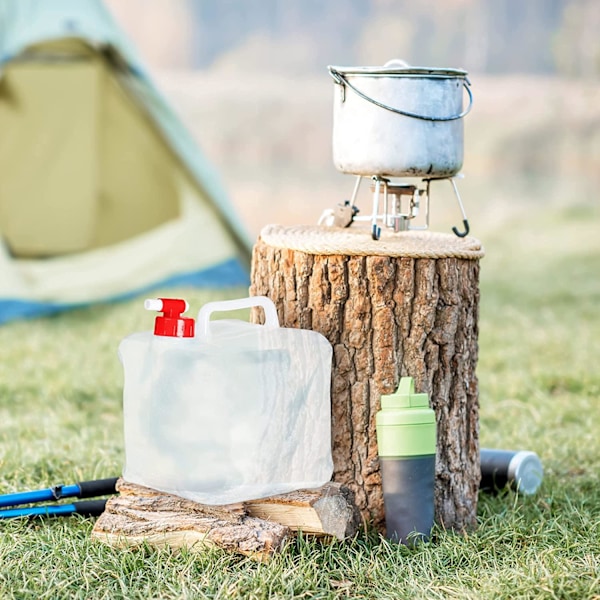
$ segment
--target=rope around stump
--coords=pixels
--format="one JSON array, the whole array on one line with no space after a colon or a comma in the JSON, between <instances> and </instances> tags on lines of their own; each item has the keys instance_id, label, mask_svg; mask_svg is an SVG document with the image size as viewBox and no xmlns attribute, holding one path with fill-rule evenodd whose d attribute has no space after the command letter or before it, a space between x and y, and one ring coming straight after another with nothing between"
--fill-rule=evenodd
<instances>
[{"instance_id":1,"label":"rope around stump","mask_svg":"<svg viewBox=\"0 0 600 600\"><path fill-rule=\"evenodd\" d=\"M260 239L267 245L279 248L284 248L319 255L368 255L420 258L449 258L478 259L484 256L484 250L479 240L471 237L459 238L451 234L427 231L406 231L397 233L382 231L380 240L374 241L368 229L357 227L342 228L313 225L288 226L274 225L267 225L261 230Z\"/></svg>"}]
</instances>

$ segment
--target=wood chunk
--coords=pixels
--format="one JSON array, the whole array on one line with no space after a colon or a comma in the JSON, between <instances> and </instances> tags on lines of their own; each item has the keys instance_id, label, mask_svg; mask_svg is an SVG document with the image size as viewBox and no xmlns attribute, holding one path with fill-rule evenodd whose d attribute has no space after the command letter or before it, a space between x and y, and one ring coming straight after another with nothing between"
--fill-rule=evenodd
<instances>
[{"instance_id":1,"label":"wood chunk","mask_svg":"<svg viewBox=\"0 0 600 600\"><path fill-rule=\"evenodd\" d=\"M242 515L246 514L243 503L238 503L226 505L206 505L174 495L163 492L134 483L128 482L122 478L119 478L116 485L116 489L121 496L132 496L141 498L162 497L161 502L166 502L168 497L169 506L173 506L175 510L196 512L200 509L202 514L229 519L235 514Z\"/></svg>"},{"instance_id":2,"label":"wood chunk","mask_svg":"<svg viewBox=\"0 0 600 600\"><path fill-rule=\"evenodd\" d=\"M315 490L304 490L253 501L222 506L209 506L119 479L117 486L120 495L108 500L105 511L96 522L91 537L117 547L135 546L144 543L159 547L166 546L174 548L186 547L197 551L207 546L214 546L249 556L261 561L267 560L275 553L281 550L293 530L306 533L343 539L355 535L359 525L359 514L354 504L352 492L340 484L330 483Z\"/></svg>"},{"instance_id":3,"label":"wood chunk","mask_svg":"<svg viewBox=\"0 0 600 600\"><path fill-rule=\"evenodd\" d=\"M144 543L159 547L166 546L174 548L186 547L196 551L208 546L214 546L264 561L282 548L289 536L290 530L282 525L219 507L209 507L170 495L155 492L146 496L129 494L112 498L107 501L105 512L97 520L92 533L93 538L113 546L123 547L134 546Z\"/></svg>"},{"instance_id":4,"label":"wood chunk","mask_svg":"<svg viewBox=\"0 0 600 600\"><path fill-rule=\"evenodd\" d=\"M331 536L341 540L352 537L357 533L360 522L360 516L354 504L353 494L348 488L336 483L329 483L320 488L312 490L303 490L251 501L243 503L247 511L252 516L277 522L288 527L292 530L319 536Z\"/></svg>"}]
</instances>

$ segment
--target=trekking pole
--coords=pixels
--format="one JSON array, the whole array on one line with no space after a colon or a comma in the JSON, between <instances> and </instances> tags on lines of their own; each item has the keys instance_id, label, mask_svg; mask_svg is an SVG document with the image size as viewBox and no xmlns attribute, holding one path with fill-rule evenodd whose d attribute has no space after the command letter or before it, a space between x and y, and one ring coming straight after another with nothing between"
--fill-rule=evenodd
<instances>
[{"instance_id":1,"label":"trekking pole","mask_svg":"<svg viewBox=\"0 0 600 600\"><path fill-rule=\"evenodd\" d=\"M69 516L73 514L79 514L83 516L99 516L105 511L106 499L96 500L77 502L71 504L53 505L46 505L42 506L0 510L0 519L10 518L40 516Z\"/></svg>"},{"instance_id":2,"label":"trekking pole","mask_svg":"<svg viewBox=\"0 0 600 600\"><path fill-rule=\"evenodd\" d=\"M106 479L86 481L68 485L58 485L45 489L0 495L0 508L5 507L47 501L55 501L64 498L72 497L85 498L90 498L105 495L116 494L116 483L118 478L108 478ZM67 506L74 506L81 503L76 503L73 505L64 505Z\"/></svg>"}]
</instances>

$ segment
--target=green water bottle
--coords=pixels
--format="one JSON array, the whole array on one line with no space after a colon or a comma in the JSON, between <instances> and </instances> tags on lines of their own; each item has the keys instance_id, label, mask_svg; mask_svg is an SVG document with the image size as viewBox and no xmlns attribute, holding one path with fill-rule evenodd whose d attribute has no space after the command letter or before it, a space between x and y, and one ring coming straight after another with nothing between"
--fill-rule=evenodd
<instances>
[{"instance_id":1,"label":"green water bottle","mask_svg":"<svg viewBox=\"0 0 600 600\"><path fill-rule=\"evenodd\" d=\"M414 380L410 377L403 377L395 394L381 396L381 409L376 416L377 437L385 510L387 538L408 545L413 545L416 541L429 539L434 520L434 493L436 446L436 430L435 413L429 406L428 394L414 393Z\"/></svg>"}]
</instances>

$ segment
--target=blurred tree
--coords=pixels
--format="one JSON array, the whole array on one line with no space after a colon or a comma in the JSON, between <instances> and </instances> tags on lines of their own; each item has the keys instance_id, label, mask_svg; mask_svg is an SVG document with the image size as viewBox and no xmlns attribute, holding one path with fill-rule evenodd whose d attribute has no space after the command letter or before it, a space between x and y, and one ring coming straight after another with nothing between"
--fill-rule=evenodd
<instances>
[{"instance_id":1,"label":"blurred tree","mask_svg":"<svg viewBox=\"0 0 600 600\"><path fill-rule=\"evenodd\" d=\"M388 36L388 40L378 39L375 43L379 46L399 44L400 37L404 38L403 47L407 61L417 64L436 66L463 66L469 70L500 73L511 72L550 72L554 67L551 45L554 32L559 25L564 0L447 0L423 0L417 3L406 0L373 0L375 19L389 25L380 33L380 37ZM359 42L362 49L365 45L365 35ZM407 36L410 41L410 47L405 49Z\"/></svg>"},{"instance_id":2,"label":"blurred tree","mask_svg":"<svg viewBox=\"0 0 600 600\"><path fill-rule=\"evenodd\" d=\"M592 79L597 79L600 75L600 2L596 0L569 0L566 4L560 29L556 33L553 46L555 63L558 72L566 75Z\"/></svg>"},{"instance_id":3,"label":"blurred tree","mask_svg":"<svg viewBox=\"0 0 600 600\"><path fill-rule=\"evenodd\" d=\"M241 0L128 0L106 0L152 65L208 67L216 63L247 68L253 60L260 62L273 55L273 64L281 67L287 58L292 69L322 71L326 64L381 64L393 57L400 57L413 64L429 66L463 67L470 71L494 73L559 73L582 77L598 76L600 69L600 0L419 0Z\"/></svg>"},{"instance_id":4,"label":"blurred tree","mask_svg":"<svg viewBox=\"0 0 600 600\"><path fill-rule=\"evenodd\" d=\"M415 28L411 20L398 15L390 15L381 13L375 15L364 24L356 42L356 63L367 65L382 65L390 59L397 58L412 62L412 50L414 46Z\"/></svg>"},{"instance_id":5,"label":"blurred tree","mask_svg":"<svg viewBox=\"0 0 600 600\"><path fill-rule=\"evenodd\" d=\"M551 48L554 33L559 26L565 0L498 0L493 2L487 1L488 18L487 29L489 37L489 58L486 70L492 73L548 73L554 69L554 65Z\"/></svg>"},{"instance_id":6,"label":"blurred tree","mask_svg":"<svg viewBox=\"0 0 600 600\"><path fill-rule=\"evenodd\" d=\"M192 66L195 41L194 29L195 25L190 19L188 0L181 2L171 2L167 0L129 0L125 3L121 0L104 0L107 6L118 21L122 23L147 62L155 68L188 68Z\"/></svg>"},{"instance_id":7,"label":"blurred tree","mask_svg":"<svg viewBox=\"0 0 600 600\"><path fill-rule=\"evenodd\" d=\"M285 53L286 41L291 38L295 42L302 37L311 45L315 59L314 70L322 68L326 64L353 53L353 43L359 33L363 21L370 13L370 0L301 0L186 0L191 8L197 34L194 56L196 65L204 67L212 64L220 54L238 46L243 46L249 38L258 39L256 34L264 34L281 44L281 52Z\"/></svg>"}]
</instances>

